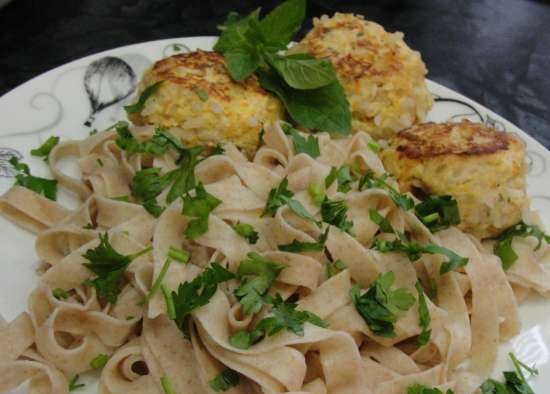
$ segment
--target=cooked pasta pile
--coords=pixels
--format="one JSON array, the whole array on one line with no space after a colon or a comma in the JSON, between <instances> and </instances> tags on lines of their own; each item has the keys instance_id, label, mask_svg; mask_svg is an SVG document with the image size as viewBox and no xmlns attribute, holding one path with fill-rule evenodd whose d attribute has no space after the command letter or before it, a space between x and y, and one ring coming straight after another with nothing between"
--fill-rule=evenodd
<instances>
[{"instance_id":1,"label":"cooked pasta pile","mask_svg":"<svg viewBox=\"0 0 550 394\"><path fill-rule=\"evenodd\" d=\"M75 193L83 203L73 211L20 186L14 186L0 200L0 212L11 221L37 234L36 251L43 263L39 287L29 296L28 311L0 328L0 392L5 392L30 379L31 393L66 394L76 374L102 367L98 389L101 394L204 393L223 391L228 393L403 394L414 384L454 390L455 394L473 394L492 371L499 342L520 333L518 302L531 291L550 296L550 275L541 263L550 259L550 249L545 242L539 249L535 237L515 237L511 243L519 259L505 272L489 241L483 243L453 226L433 234L401 200L394 180L384 176L384 166L369 145L371 139L365 132L334 140L326 133L318 133L319 154L296 153L296 140L307 143L305 136L281 123L266 125L262 144L251 162L229 142L222 150L198 161L193 173L183 180L194 184L163 209L170 187L161 188L149 198L147 211L137 198L136 174L153 167L157 180L194 159L169 148L157 156L121 149L114 128L78 141L62 142L53 149L48 160L59 185ZM73 179L59 171L58 161L76 155L83 178ZM93 256L101 252L122 262L108 277ZM136 128L131 131L139 142L155 137L154 128ZM439 246L431 252L424 248L416 255L403 245ZM333 168L347 168L337 175Z\"/></svg>"}]
</instances>

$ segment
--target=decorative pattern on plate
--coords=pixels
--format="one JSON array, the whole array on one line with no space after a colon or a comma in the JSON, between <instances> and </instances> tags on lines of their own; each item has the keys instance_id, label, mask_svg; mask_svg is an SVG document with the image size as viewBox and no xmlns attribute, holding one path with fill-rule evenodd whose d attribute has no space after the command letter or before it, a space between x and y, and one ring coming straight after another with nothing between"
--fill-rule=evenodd
<instances>
[{"instance_id":1,"label":"decorative pattern on plate","mask_svg":"<svg viewBox=\"0 0 550 394\"><path fill-rule=\"evenodd\" d=\"M11 148L5 147L0 147L0 177L14 177L17 173L13 167L9 162L12 157L16 157L21 160L22 154L16 150Z\"/></svg>"}]
</instances>

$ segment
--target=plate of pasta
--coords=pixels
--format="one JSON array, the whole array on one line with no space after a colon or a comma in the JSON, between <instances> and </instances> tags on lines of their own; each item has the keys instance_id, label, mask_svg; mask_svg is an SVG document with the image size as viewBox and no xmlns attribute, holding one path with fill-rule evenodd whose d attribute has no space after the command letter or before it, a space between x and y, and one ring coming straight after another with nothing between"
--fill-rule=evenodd
<instances>
[{"instance_id":1,"label":"plate of pasta","mask_svg":"<svg viewBox=\"0 0 550 394\"><path fill-rule=\"evenodd\" d=\"M177 38L126 46L80 59L37 77L0 98L0 247L3 252L0 280L0 393L202 394L223 392L235 394L543 394L550 389L549 343L550 247L550 199L549 152L524 132L478 103L425 78L427 71L419 53L408 48L402 37L359 15L337 14L314 19L313 29L297 42L291 42L305 16L305 1L289 0L267 13L229 14L218 37Z\"/></svg>"}]
</instances>

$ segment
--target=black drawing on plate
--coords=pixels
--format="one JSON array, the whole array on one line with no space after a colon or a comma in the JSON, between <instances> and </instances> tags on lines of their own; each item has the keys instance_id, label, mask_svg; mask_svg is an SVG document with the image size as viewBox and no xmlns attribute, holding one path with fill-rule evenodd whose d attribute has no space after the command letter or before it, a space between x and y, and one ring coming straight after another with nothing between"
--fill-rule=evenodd
<instances>
[{"instance_id":1,"label":"black drawing on plate","mask_svg":"<svg viewBox=\"0 0 550 394\"><path fill-rule=\"evenodd\" d=\"M91 108L91 114L83 124L90 127L94 120L95 114L108 107L124 99L134 92L136 88L136 75L130 66L123 60L117 57L107 56L94 61L87 66L84 77L84 86L90 102Z\"/></svg>"},{"instance_id":2,"label":"black drawing on plate","mask_svg":"<svg viewBox=\"0 0 550 394\"><path fill-rule=\"evenodd\" d=\"M21 160L22 154L16 150L11 148L5 147L0 147L0 177L14 177L17 175L17 171L13 167L9 161L12 157L16 157Z\"/></svg>"}]
</instances>

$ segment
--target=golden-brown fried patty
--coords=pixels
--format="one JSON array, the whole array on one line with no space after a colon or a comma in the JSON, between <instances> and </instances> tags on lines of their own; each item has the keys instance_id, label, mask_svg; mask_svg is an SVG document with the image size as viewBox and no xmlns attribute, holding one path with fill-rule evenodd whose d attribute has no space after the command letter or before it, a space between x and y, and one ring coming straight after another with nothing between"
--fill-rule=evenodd
<instances>
[{"instance_id":1,"label":"golden-brown fried patty","mask_svg":"<svg viewBox=\"0 0 550 394\"><path fill-rule=\"evenodd\" d=\"M299 44L292 48L293 52L308 52L319 58L331 58L351 105L353 119L352 124L354 130L367 132L376 137L388 137L400 130L419 122L423 121L433 102L432 96L428 90L425 81L426 68L418 52L411 50L403 40L403 33L387 33L383 27L373 22L366 21L359 15L337 13L332 17L325 16L314 19L314 27Z\"/></svg>"},{"instance_id":2,"label":"golden-brown fried patty","mask_svg":"<svg viewBox=\"0 0 550 394\"><path fill-rule=\"evenodd\" d=\"M249 153L253 152L258 144L258 137L263 124L283 117L284 111L282 104L274 97L261 88L256 77L252 76L240 83L233 81L228 73L223 56L214 52L197 51L189 53L176 55L160 60L144 73L139 90L140 94L146 87L158 81L164 81L154 95L146 101L144 109L139 113L130 115L130 119L137 125L151 124L171 128L179 128L184 131L177 133L190 145L202 144L207 145L214 145L219 142L230 141Z\"/></svg>"},{"instance_id":3,"label":"golden-brown fried patty","mask_svg":"<svg viewBox=\"0 0 550 394\"><path fill-rule=\"evenodd\" d=\"M451 194L457 199L462 221L459 227L482 238L494 236L519 221L523 210L527 205L525 174L525 154L522 142L510 133L499 132L482 124L463 121L458 123L428 123L417 125L402 131L389 141L389 148L385 150L381 154L386 170L395 175L402 189L408 191L418 187L429 194Z\"/></svg>"}]
</instances>

